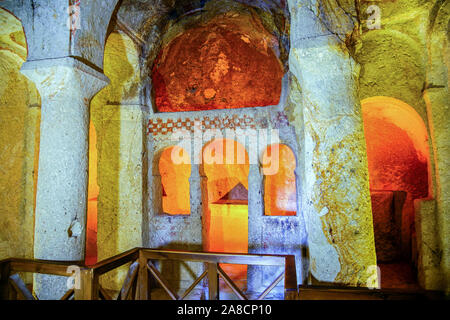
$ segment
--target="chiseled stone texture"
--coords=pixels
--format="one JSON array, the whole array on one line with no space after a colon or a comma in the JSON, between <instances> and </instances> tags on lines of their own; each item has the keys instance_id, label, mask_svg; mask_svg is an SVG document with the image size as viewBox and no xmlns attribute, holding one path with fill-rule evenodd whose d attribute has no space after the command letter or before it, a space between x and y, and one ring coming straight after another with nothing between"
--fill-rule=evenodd
<instances>
[{"instance_id":1,"label":"chiseled stone texture","mask_svg":"<svg viewBox=\"0 0 450 320\"><path fill-rule=\"evenodd\" d=\"M40 98L34 84L19 71L26 58L26 46L25 37L20 23L12 14L0 8L0 165L0 259L11 257L33 258L34 216L34 181L37 174L33 173L36 159L35 154L39 144L39 137ZM31 279L23 279L27 282Z\"/></svg>"},{"instance_id":2,"label":"chiseled stone texture","mask_svg":"<svg viewBox=\"0 0 450 320\"><path fill-rule=\"evenodd\" d=\"M97 133L98 163L98 184L99 188L97 230L98 262L132 248L142 246L143 222L143 183L144 123L144 111L139 101L140 87L141 78L137 48L131 39L123 33L114 31L110 34L106 43L104 61L104 73L110 79L110 83L94 97L91 103L91 118ZM111 289L120 289L127 271L126 266L101 278L103 287Z\"/></svg>"},{"instance_id":3,"label":"chiseled stone texture","mask_svg":"<svg viewBox=\"0 0 450 320\"><path fill-rule=\"evenodd\" d=\"M42 107L40 135L39 174L36 203L34 255L36 259L79 261L84 259L87 192L87 183L89 102L92 96L107 83L107 78L102 74L72 58L44 60L37 62L27 62L22 67L21 72L34 81L41 95ZM56 298L67 290L63 279L44 275L36 275L34 290L41 299Z\"/></svg>"},{"instance_id":4,"label":"chiseled stone texture","mask_svg":"<svg viewBox=\"0 0 450 320\"><path fill-rule=\"evenodd\" d=\"M398 99L408 104L414 108L426 123L427 121L426 107L422 97L422 90L425 79L425 68L423 48L411 37L406 34L399 31L388 29L372 30L362 35L361 40L361 46L356 55L357 59L361 66L361 70L359 80L359 92L361 100L373 97L382 96L394 98Z\"/></svg>"},{"instance_id":5,"label":"chiseled stone texture","mask_svg":"<svg viewBox=\"0 0 450 320\"><path fill-rule=\"evenodd\" d=\"M248 184L249 188L248 193L248 249L249 253L262 253L262 232L261 228L264 211L264 205L263 196L264 192L263 183L263 174L259 164L250 164L248 179ZM262 285L263 269L265 267L257 266L253 266L249 265L247 271L247 287L249 291L258 291Z\"/></svg>"},{"instance_id":6,"label":"chiseled stone texture","mask_svg":"<svg viewBox=\"0 0 450 320\"><path fill-rule=\"evenodd\" d=\"M79 7L79 17L80 21L78 30L71 32L70 27L69 1L64 1L42 0L38 1L24 0L5 0L0 3L0 6L14 13L22 22L28 42L28 61L33 60L38 60L71 56L75 56L87 61L101 69L103 68L103 51L107 32L111 16L116 6L117 0L99 0L81 1Z\"/></svg>"},{"instance_id":7,"label":"chiseled stone texture","mask_svg":"<svg viewBox=\"0 0 450 320\"><path fill-rule=\"evenodd\" d=\"M98 261L105 259L133 248L142 246L143 193L143 173L142 169L143 139L144 132L143 119L143 113L140 105L105 105L103 109L103 122L101 131L102 146L100 152L100 162L104 165L100 168L99 177L99 183L100 191L99 195L98 226ZM126 267L117 270L102 277L101 282L104 287L111 289L120 289L127 271Z\"/></svg>"},{"instance_id":8,"label":"chiseled stone texture","mask_svg":"<svg viewBox=\"0 0 450 320\"><path fill-rule=\"evenodd\" d=\"M427 106L427 111L430 121L430 126L431 138L433 142L433 150L436 164L435 167L436 185L435 189L437 217L437 229L439 233L439 237L440 247L442 251L441 272L445 275L443 283L447 292L450 292L450 178L450 174L449 170L450 166L450 119L449 114L450 110L449 101L449 82L448 71L450 67L450 56L448 32L448 18L450 14L450 2L444 2L438 13L436 13L433 30L430 30L430 34L428 39L429 61L427 76L428 89L424 90L424 96Z\"/></svg>"},{"instance_id":9,"label":"chiseled stone texture","mask_svg":"<svg viewBox=\"0 0 450 320\"><path fill-rule=\"evenodd\" d=\"M91 0L89 1L80 1L80 29L73 33L71 43L69 54L89 61L98 67L103 69L105 43L112 15L119 0Z\"/></svg>"},{"instance_id":10,"label":"chiseled stone texture","mask_svg":"<svg viewBox=\"0 0 450 320\"><path fill-rule=\"evenodd\" d=\"M291 65L301 66L300 73L296 75L302 88L305 138L305 150L304 207L307 223L312 275L319 281L345 283L351 285L365 285L369 275L366 271L368 267L376 263L366 152L360 107L357 97L355 80L358 75L358 66L336 47L322 45L316 48L312 46L307 49L291 49Z\"/></svg>"},{"instance_id":11,"label":"chiseled stone texture","mask_svg":"<svg viewBox=\"0 0 450 320\"><path fill-rule=\"evenodd\" d=\"M432 119L431 133L433 141L433 148L436 164L436 195L437 207L436 226L440 236L440 247L442 251L442 265L441 263L442 272L447 275L445 279L446 283L446 290L450 292L450 205L450 174L448 173L450 166L450 138L449 97L448 90L442 89L428 89L425 93L425 98L427 102Z\"/></svg>"},{"instance_id":12,"label":"chiseled stone texture","mask_svg":"<svg viewBox=\"0 0 450 320\"><path fill-rule=\"evenodd\" d=\"M430 290L443 290L445 285L445 275L444 278L440 268L442 257L442 252L440 248L439 238L439 234L435 233L438 227L437 224L436 200L415 200L415 209L416 231L417 239L418 261L418 280L421 287Z\"/></svg>"},{"instance_id":13,"label":"chiseled stone texture","mask_svg":"<svg viewBox=\"0 0 450 320\"><path fill-rule=\"evenodd\" d=\"M366 153L361 112L357 91L358 67L331 35L319 26L314 13L298 1L290 1L291 19L291 50L289 60L289 66L301 89L303 108L302 112L292 112L297 124L304 133L303 143L304 153L302 189L302 207L304 212L308 237L311 275L320 282L333 282L365 286L368 278L367 268L376 264L376 260ZM309 34L318 34L318 37L305 37Z\"/></svg>"}]
</instances>

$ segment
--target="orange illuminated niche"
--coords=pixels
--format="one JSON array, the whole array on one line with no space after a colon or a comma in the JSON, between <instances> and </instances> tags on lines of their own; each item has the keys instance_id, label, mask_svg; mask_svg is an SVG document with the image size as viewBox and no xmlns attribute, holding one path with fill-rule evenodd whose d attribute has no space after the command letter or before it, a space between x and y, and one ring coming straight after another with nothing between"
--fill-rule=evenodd
<instances>
[{"instance_id":1,"label":"orange illuminated niche","mask_svg":"<svg viewBox=\"0 0 450 320\"><path fill-rule=\"evenodd\" d=\"M96 130L92 122L90 122L89 131L89 167L88 190L87 217L86 244L86 254L85 261L86 265L94 265L97 261L97 213L99 189L97 182L97 163L98 159Z\"/></svg>"},{"instance_id":2,"label":"orange illuminated niche","mask_svg":"<svg viewBox=\"0 0 450 320\"><path fill-rule=\"evenodd\" d=\"M274 48L278 46L276 38L265 30L259 18L238 13L233 16L227 15L221 15L200 26L189 29L169 42L161 51L155 61L151 75L152 79L156 107L160 112L195 111L214 109L223 109L266 106L278 104L281 92L281 86L283 74L283 67L274 52Z\"/></svg>"},{"instance_id":3,"label":"orange illuminated niche","mask_svg":"<svg viewBox=\"0 0 450 320\"><path fill-rule=\"evenodd\" d=\"M204 246L206 251L219 252L248 253L248 184L249 162L248 155L244 147L239 143L233 140L221 139L215 139L203 148L203 169L207 179L207 188L208 206L205 218L204 226L206 242ZM246 279L247 265L220 265L234 281Z\"/></svg>"},{"instance_id":4,"label":"orange illuminated niche","mask_svg":"<svg viewBox=\"0 0 450 320\"><path fill-rule=\"evenodd\" d=\"M370 187L371 192L374 230L377 258L381 263L402 260L407 263L416 258L415 237L415 217L414 200L432 197L429 169L430 164L427 129L421 117L411 106L399 100L387 97L374 97L361 101L364 124L364 131L366 140ZM395 211L386 208L386 202L392 191L401 191L406 192L406 198L401 209L401 215L394 217ZM391 209L395 206L391 204Z\"/></svg>"},{"instance_id":5,"label":"orange illuminated niche","mask_svg":"<svg viewBox=\"0 0 450 320\"><path fill-rule=\"evenodd\" d=\"M375 190L391 190L406 191L411 199L427 198L429 194L429 155L427 130L421 118L413 108L400 100L387 97L375 97L362 101L362 106L370 180L370 189Z\"/></svg>"},{"instance_id":6,"label":"orange illuminated niche","mask_svg":"<svg viewBox=\"0 0 450 320\"><path fill-rule=\"evenodd\" d=\"M186 150L178 146L174 146L165 149L162 153L159 162L159 169L161 177L162 189L162 204L163 212L172 215L190 215L190 189L189 178L191 174L191 169L190 158Z\"/></svg>"},{"instance_id":7,"label":"orange illuminated niche","mask_svg":"<svg viewBox=\"0 0 450 320\"><path fill-rule=\"evenodd\" d=\"M266 148L262 158L262 165L264 177L264 197L265 215L272 216L295 216L297 212L296 176L295 178L296 159L294 154L288 146L281 144L275 144Z\"/></svg>"}]
</instances>

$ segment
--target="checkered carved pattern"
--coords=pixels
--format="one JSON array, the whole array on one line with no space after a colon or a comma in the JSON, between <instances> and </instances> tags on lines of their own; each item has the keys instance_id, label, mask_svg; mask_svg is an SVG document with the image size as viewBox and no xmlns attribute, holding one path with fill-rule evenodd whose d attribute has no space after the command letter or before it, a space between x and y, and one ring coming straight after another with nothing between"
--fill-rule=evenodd
<instances>
[{"instance_id":1,"label":"checkered carved pattern","mask_svg":"<svg viewBox=\"0 0 450 320\"><path fill-rule=\"evenodd\" d=\"M196 121L201 122L201 130L213 129L217 129L221 130L226 129L250 129L267 128L267 124L257 120L247 115L235 115L223 118L219 117L213 117L215 118L206 117L190 119L189 118L167 119L155 118L149 120L148 127L148 134L153 136L170 134L177 129L181 130L182 129L194 132L194 126Z\"/></svg>"}]
</instances>

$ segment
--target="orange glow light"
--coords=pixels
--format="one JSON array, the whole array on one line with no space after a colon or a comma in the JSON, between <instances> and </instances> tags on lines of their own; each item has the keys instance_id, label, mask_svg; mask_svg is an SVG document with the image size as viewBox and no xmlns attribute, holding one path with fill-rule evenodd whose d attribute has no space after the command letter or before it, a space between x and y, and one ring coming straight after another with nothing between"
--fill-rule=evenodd
<instances>
[{"instance_id":1,"label":"orange glow light","mask_svg":"<svg viewBox=\"0 0 450 320\"><path fill-rule=\"evenodd\" d=\"M189 155L184 149L178 146L166 148L162 153L159 162L159 168L161 176L161 181L165 195L163 193L162 204L164 213L175 215L186 215L190 214L190 200L189 196L190 192L189 178L191 174L191 167Z\"/></svg>"},{"instance_id":2,"label":"orange glow light","mask_svg":"<svg viewBox=\"0 0 450 320\"><path fill-rule=\"evenodd\" d=\"M162 49L155 62L152 72L152 81L154 85L156 107L161 112L168 112L219 109L266 106L278 104L281 92L281 80L283 76L283 67L271 47L277 43L276 39L264 29L261 22L257 18L239 14L235 17L218 16L207 23L187 30L175 38Z\"/></svg>"},{"instance_id":3,"label":"orange glow light","mask_svg":"<svg viewBox=\"0 0 450 320\"><path fill-rule=\"evenodd\" d=\"M97 207L99 191L99 187L97 183L97 163L98 159L97 148L97 139L95 127L92 122L90 122L89 133L89 171L87 215L86 256L85 261L86 265L94 265L97 261Z\"/></svg>"},{"instance_id":4,"label":"orange glow light","mask_svg":"<svg viewBox=\"0 0 450 320\"><path fill-rule=\"evenodd\" d=\"M428 168L429 164L428 137L426 128L421 118L413 108L399 100L386 97L376 97L362 101L362 106L370 180L370 186L372 190L406 191L411 199L425 198L429 197L429 181Z\"/></svg>"},{"instance_id":5,"label":"orange glow light","mask_svg":"<svg viewBox=\"0 0 450 320\"><path fill-rule=\"evenodd\" d=\"M271 168L270 171L275 171L265 175L264 192L265 215L276 216L292 216L296 215L297 209L296 182L295 172L296 164L295 156L291 149L287 146L282 144L277 144L267 147L264 153L262 160L264 173L266 168ZM278 170L273 169L278 167Z\"/></svg>"},{"instance_id":6,"label":"orange glow light","mask_svg":"<svg viewBox=\"0 0 450 320\"><path fill-rule=\"evenodd\" d=\"M207 179L208 209L205 222L206 236L205 250L213 252L227 252L248 253L248 205L244 204L213 204L223 197L240 182L248 191L248 184L249 162L248 155L244 147L236 141L223 139L216 139L205 146L203 150L203 169ZM247 265L224 265L223 268L233 279L242 279L246 277Z\"/></svg>"}]
</instances>

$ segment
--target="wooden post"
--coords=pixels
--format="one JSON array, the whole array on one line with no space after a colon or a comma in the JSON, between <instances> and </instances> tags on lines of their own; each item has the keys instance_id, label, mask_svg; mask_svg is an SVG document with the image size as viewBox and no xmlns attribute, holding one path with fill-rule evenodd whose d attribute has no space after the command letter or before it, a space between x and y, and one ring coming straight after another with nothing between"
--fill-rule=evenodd
<instances>
[{"instance_id":1,"label":"wooden post","mask_svg":"<svg viewBox=\"0 0 450 320\"><path fill-rule=\"evenodd\" d=\"M208 263L208 286L209 300L219 300L219 285L218 268L218 264L216 263Z\"/></svg>"},{"instance_id":2,"label":"wooden post","mask_svg":"<svg viewBox=\"0 0 450 320\"><path fill-rule=\"evenodd\" d=\"M147 265L147 260L145 257L144 253L141 249L139 252L139 257L138 259L139 263L138 286L138 300L149 300L149 281Z\"/></svg>"},{"instance_id":3,"label":"wooden post","mask_svg":"<svg viewBox=\"0 0 450 320\"><path fill-rule=\"evenodd\" d=\"M298 287L296 273L295 258L296 257L292 255L288 255L285 259L285 278L284 295L284 299L287 300L295 300L297 299Z\"/></svg>"},{"instance_id":4,"label":"wooden post","mask_svg":"<svg viewBox=\"0 0 450 320\"><path fill-rule=\"evenodd\" d=\"M82 269L80 272L80 287L75 289L75 300L98 300L99 290L99 281L98 276L95 275L93 269Z\"/></svg>"},{"instance_id":5,"label":"wooden post","mask_svg":"<svg viewBox=\"0 0 450 320\"><path fill-rule=\"evenodd\" d=\"M9 260L4 262L0 263L0 300L9 300L10 298L10 294L11 288L9 284L10 268L10 264Z\"/></svg>"}]
</instances>

